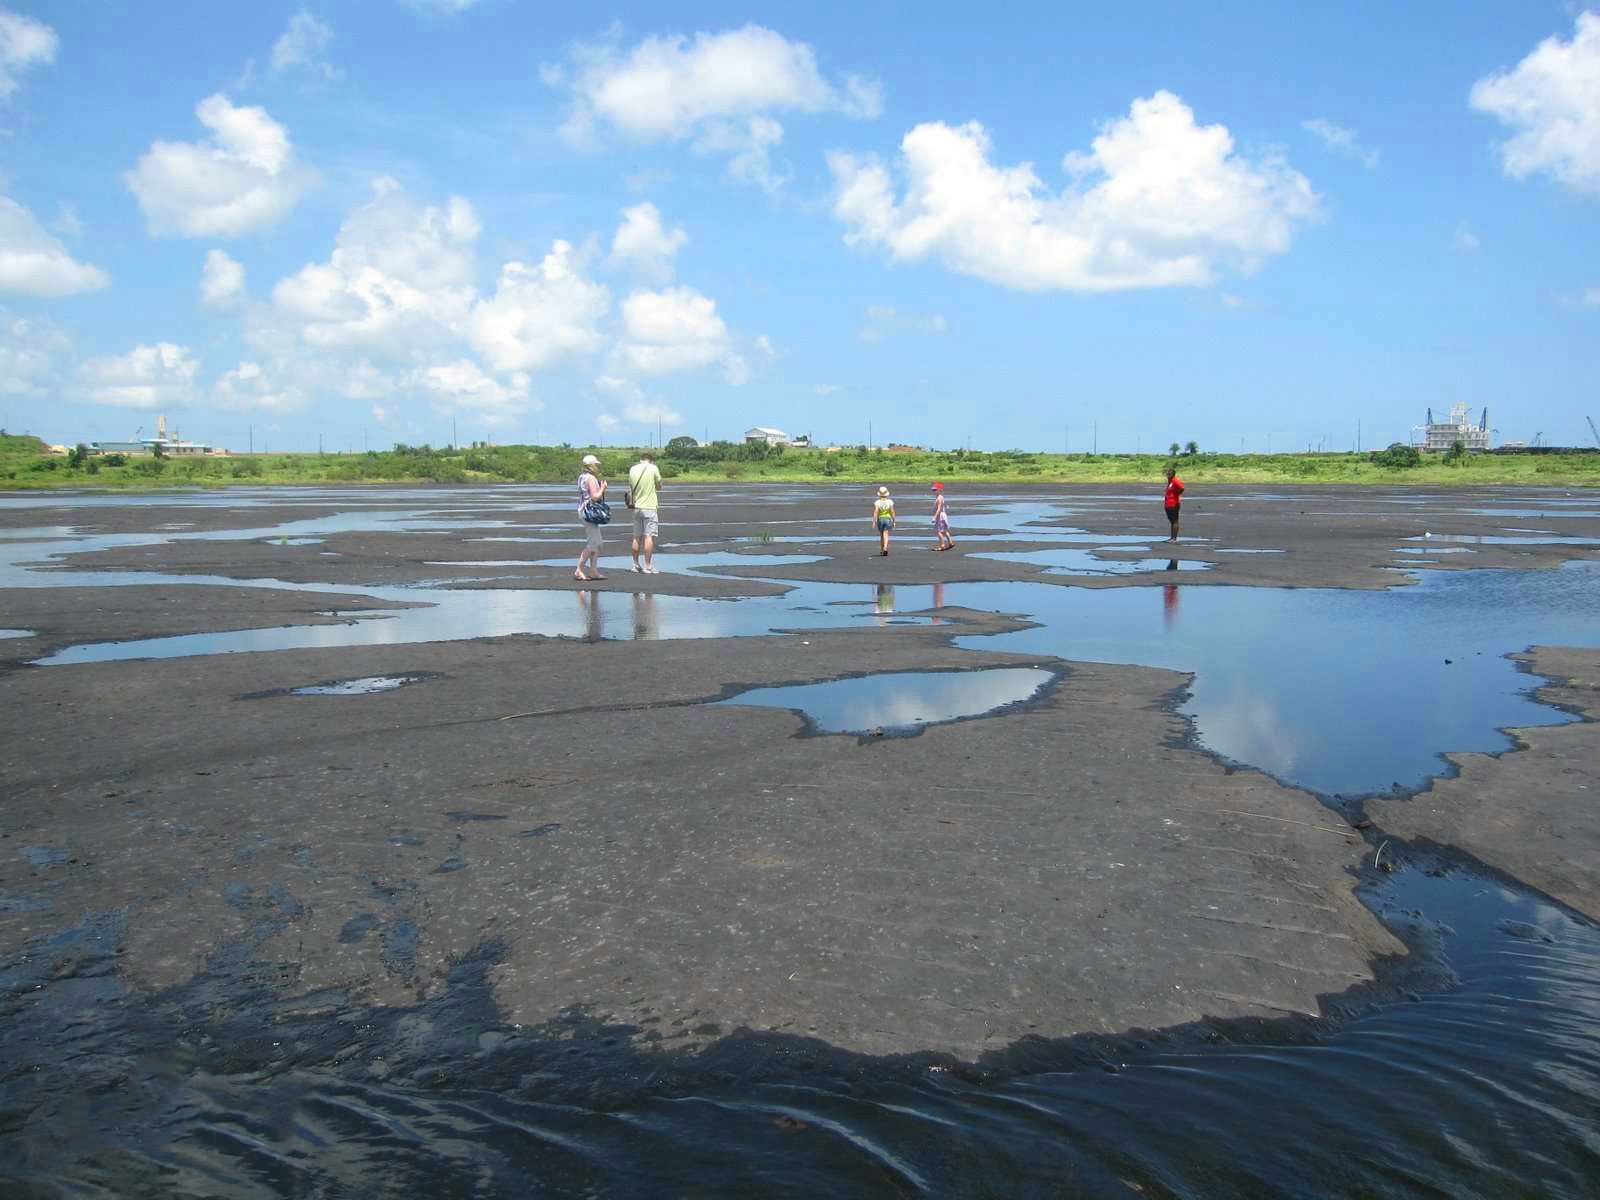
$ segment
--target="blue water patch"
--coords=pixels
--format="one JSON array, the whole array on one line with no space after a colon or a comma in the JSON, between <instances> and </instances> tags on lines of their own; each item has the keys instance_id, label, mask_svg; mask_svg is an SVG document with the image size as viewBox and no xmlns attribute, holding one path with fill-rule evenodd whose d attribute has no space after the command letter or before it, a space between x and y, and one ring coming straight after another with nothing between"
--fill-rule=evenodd
<instances>
[{"instance_id":1,"label":"blue water patch","mask_svg":"<svg viewBox=\"0 0 1600 1200\"><path fill-rule=\"evenodd\" d=\"M1361 794L1419 786L1445 769L1443 751L1504 751L1514 743L1500 728L1560 724L1574 718L1532 699L1536 682L1503 656L1535 645L1600 645L1600 570L1592 563L1570 563L1556 570L1422 572L1419 585L1382 591L1169 586L1094 590L1009 583L950 585L945 603L1027 615L1038 627L1000 635L959 637L956 644L968 648L1170 668L1195 674L1181 711L1193 717L1201 744L1220 755L1325 794Z\"/></svg>"},{"instance_id":2,"label":"blue water patch","mask_svg":"<svg viewBox=\"0 0 1600 1200\"><path fill-rule=\"evenodd\" d=\"M1000 668L959 671L892 672L815 683L752 689L716 704L773 707L801 712L813 728L824 733L866 733L901 731L990 713L1034 698L1057 676L1048 670L1029 668Z\"/></svg>"},{"instance_id":3,"label":"blue water patch","mask_svg":"<svg viewBox=\"0 0 1600 1200\"><path fill-rule=\"evenodd\" d=\"M1046 568L1043 573L1054 575L1122 575L1160 572L1199 571L1211 569L1214 565L1210 562L1169 558L1146 558L1106 559L1089 550L1060 548L1018 552L987 552L969 557L1030 564Z\"/></svg>"},{"instance_id":4,"label":"blue water patch","mask_svg":"<svg viewBox=\"0 0 1600 1200\"><path fill-rule=\"evenodd\" d=\"M322 683L290 689L290 694L300 696L345 696L366 695L398 689L421 680L424 676L410 675L395 676L377 676Z\"/></svg>"}]
</instances>

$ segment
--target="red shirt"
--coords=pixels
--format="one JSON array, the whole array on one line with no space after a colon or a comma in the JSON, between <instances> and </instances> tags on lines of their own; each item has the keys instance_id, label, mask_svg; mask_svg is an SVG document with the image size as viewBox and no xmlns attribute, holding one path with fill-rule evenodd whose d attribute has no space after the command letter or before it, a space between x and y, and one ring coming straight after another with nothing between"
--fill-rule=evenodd
<instances>
[{"instance_id":1,"label":"red shirt","mask_svg":"<svg viewBox=\"0 0 1600 1200\"><path fill-rule=\"evenodd\" d=\"M1166 485L1164 506L1170 508L1179 506L1181 494L1184 490L1184 485L1180 479L1174 475Z\"/></svg>"}]
</instances>

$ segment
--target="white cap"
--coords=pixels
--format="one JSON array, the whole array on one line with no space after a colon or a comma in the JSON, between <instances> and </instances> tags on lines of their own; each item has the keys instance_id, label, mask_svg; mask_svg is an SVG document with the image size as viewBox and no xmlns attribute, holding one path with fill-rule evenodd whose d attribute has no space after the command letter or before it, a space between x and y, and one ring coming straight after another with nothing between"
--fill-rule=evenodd
<instances>
[{"instance_id":1,"label":"white cap","mask_svg":"<svg viewBox=\"0 0 1600 1200\"><path fill-rule=\"evenodd\" d=\"M595 466L599 465L599 459L595 456L591 454L583 456L581 460L582 465L589 466Z\"/></svg>"}]
</instances>

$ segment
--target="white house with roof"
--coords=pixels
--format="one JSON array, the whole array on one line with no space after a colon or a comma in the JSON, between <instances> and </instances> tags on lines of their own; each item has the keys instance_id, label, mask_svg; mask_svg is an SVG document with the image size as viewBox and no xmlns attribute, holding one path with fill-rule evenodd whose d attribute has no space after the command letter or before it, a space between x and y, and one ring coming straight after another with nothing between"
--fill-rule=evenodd
<instances>
[{"instance_id":1,"label":"white house with roof","mask_svg":"<svg viewBox=\"0 0 1600 1200\"><path fill-rule=\"evenodd\" d=\"M775 446L785 446L806 447L811 445L807 437L792 438L782 430L769 427L754 427L746 432L743 437L745 443L763 442L770 447Z\"/></svg>"}]
</instances>

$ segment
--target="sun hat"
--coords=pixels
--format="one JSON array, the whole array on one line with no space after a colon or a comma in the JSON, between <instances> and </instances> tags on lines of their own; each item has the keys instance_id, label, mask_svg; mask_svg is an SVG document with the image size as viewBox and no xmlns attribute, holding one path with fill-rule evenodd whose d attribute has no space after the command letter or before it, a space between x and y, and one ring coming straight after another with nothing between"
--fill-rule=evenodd
<instances>
[{"instance_id":1,"label":"sun hat","mask_svg":"<svg viewBox=\"0 0 1600 1200\"><path fill-rule=\"evenodd\" d=\"M877 495L881 496L885 496L889 495L889 489L885 486L879 486Z\"/></svg>"},{"instance_id":2,"label":"sun hat","mask_svg":"<svg viewBox=\"0 0 1600 1200\"><path fill-rule=\"evenodd\" d=\"M599 460L594 454L584 455L581 461L582 465L591 466L599 464Z\"/></svg>"}]
</instances>

